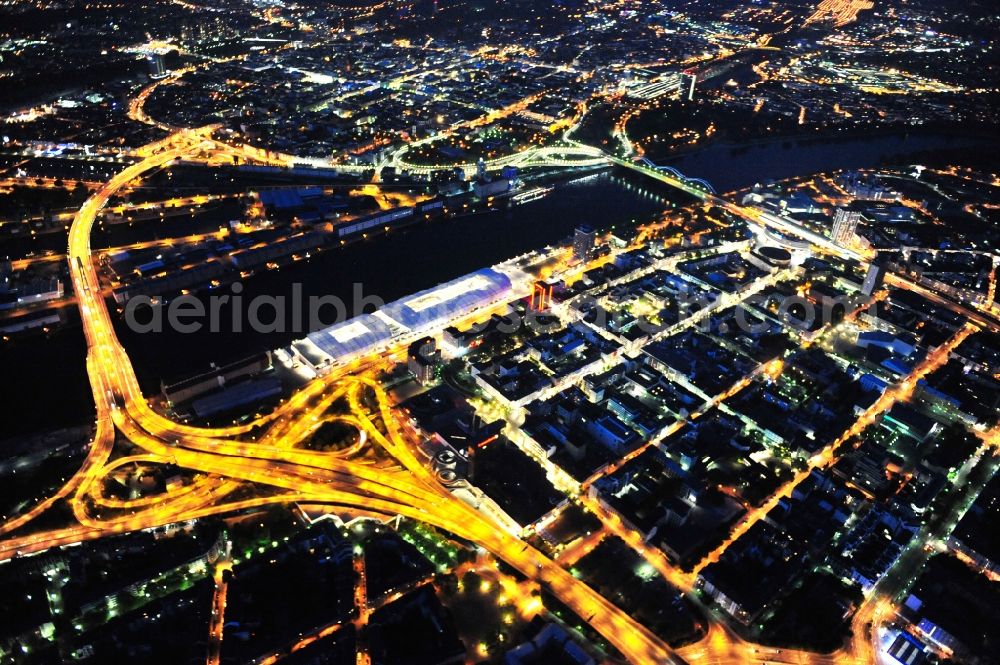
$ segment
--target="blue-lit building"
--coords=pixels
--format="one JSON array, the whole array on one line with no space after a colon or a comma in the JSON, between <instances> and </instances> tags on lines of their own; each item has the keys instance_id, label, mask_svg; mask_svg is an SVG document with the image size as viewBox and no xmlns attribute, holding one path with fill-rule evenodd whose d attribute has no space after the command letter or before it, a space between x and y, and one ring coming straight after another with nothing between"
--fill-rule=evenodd
<instances>
[{"instance_id":1,"label":"blue-lit building","mask_svg":"<svg viewBox=\"0 0 1000 665\"><path fill-rule=\"evenodd\" d=\"M458 314L467 313L499 301L510 293L513 285L507 276L495 270L487 268L391 303L382 309L381 313L404 328L416 332L426 331L444 324Z\"/></svg>"},{"instance_id":2,"label":"blue-lit building","mask_svg":"<svg viewBox=\"0 0 1000 665\"><path fill-rule=\"evenodd\" d=\"M927 662L926 651L923 645L912 636L905 632L900 632L887 651L895 660L904 665L922 665Z\"/></svg>"},{"instance_id":3,"label":"blue-lit building","mask_svg":"<svg viewBox=\"0 0 1000 665\"><path fill-rule=\"evenodd\" d=\"M297 357L317 371L322 371L332 366L346 363L373 352L388 344L392 337L392 331L386 322L372 314L365 314L308 335L305 339L294 342L291 347Z\"/></svg>"}]
</instances>

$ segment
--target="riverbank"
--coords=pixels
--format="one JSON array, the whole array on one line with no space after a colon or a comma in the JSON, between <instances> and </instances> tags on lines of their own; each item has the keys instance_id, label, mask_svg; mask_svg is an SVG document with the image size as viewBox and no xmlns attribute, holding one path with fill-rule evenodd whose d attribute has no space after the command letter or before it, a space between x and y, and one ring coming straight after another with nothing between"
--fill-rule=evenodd
<instances>
[{"instance_id":1,"label":"riverbank","mask_svg":"<svg viewBox=\"0 0 1000 665\"><path fill-rule=\"evenodd\" d=\"M637 177L606 170L552 183L553 191L539 200L496 211L475 212L416 224L326 251L278 270L263 270L243 282L243 304L256 295L290 298L298 288L302 298L336 296L353 309L363 295L388 302L534 249L565 241L577 226L586 224L598 230L648 222L670 205L660 194L637 183ZM117 333L134 363L144 391L158 391L160 379L174 379L205 369L211 362L220 363L257 352L282 347L303 336L302 331L244 332L200 332L186 335L170 330L159 333L135 333L117 320ZM228 304L220 309L220 321L233 321L233 308Z\"/></svg>"}]
</instances>

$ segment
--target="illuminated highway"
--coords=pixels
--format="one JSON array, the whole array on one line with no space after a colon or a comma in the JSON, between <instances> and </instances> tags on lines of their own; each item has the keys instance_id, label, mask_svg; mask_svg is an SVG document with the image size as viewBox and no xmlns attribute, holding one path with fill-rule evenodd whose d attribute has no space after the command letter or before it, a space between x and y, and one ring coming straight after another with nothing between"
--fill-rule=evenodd
<instances>
[{"instance_id":1,"label":"illuminated highway","mask_svg":"<svg viewBox=\"0 0 1000 665\"><path fill-rule=\"evenodd\" d=\"M418 458L413 433L401 431L383 388L359 370L360 362L310 383L266 417L235 427L201 428L175 423L152 409L143 396L129 358L115 335L113 323L99 286L90 239L94 222L114 194L148 174L181 159L217 162L237 155L249 161L261 159L259 152L227 146L210 138L211 128L178 131L142 150L143 160L123 170L96 191L77 212L70 230L67 258L88 345L87 366L97 411L96 434L85 463L60 491L21 516L0 526L0 536L16 532L61 500L68 500L79 524L0 541L0 560L90 539L281 502L301 501L373 515L400 515L422 521L481 546L534 582L543 586L590 625L633 663L683 662L665 643L590 587L568 573L563 566L507 532L439 485L432 471ZM641 535L593 500L586 504L605 521L607 532L621 537L680 590L691 591L699 571L722 555L729 543L744 533L813 469L833 463L836 446L860 432L897 401L908 399L918 380L946 362L951 351L976 328L970 324L933 352L903 381L890 389L846 432L810 461L808 467L738 524L728 539L689 573L678 572L661 552L642 543ZM875 662L866 623L878 624L892 610L889 604L881 601L868 603L856 618L855 642L847 650L829 656L748 645L715 621L704 640L681 651L684 661L694 663L842 663ZM780 217L732 205L695 184L657 170L574 147L550 148L510 158L512 164L581 165L614 162L646 174L740 215L803 238L827 251L844 255L849 251ZM189 482L160 495L123 500L102 496L103 478L126 466L170 463L194 473ZM337 453L316 452L295 447L311 433L332 403L346 397L351 413L336 418L358 431L358 444ZM218 567L210 640L217 660L225 602L225 583ZM109 463L117 432L142 451ZM394 465L381 468L356 458L372 446L391 457ZM250 486L268 488L258 496L229 500L235 489ZM567 554L568 562L577 559L600 539L596 536ZM256 443L237 439L260 425L268 427Z\"/></svg>"},{"instance_id":2,"label":"illuminated highway","mask_svg":"<svg viewBox=\"0 0 1000 665\"><path fill-rule=\"evenodd\" d=\"M675 658L669 648L642 626L541 553L503 531L439 485L396 428L390 406L379 385L362 377L350 377L314 404L330 386L318 380L313 389L301 391L272 417L278 430L264 438L275 445L227 440L259 423L239 427L204 429L176 424L152 410L143 397L129 359L115 335L109 312L101 296L89 238L94 220L113 194L150 171L201 153L210 158L221 149L200 130L179 132L145 150L145 159L119 173L88 199L78 212L70 232L68 258L88 344L88 363L98 416L98 433L83 469L52 499L3 529L8 532L28 522L59 498L71 497L71 506L81 525L14 538L0 543L0 557L28 554L52 547L268 503L303 500L422 520L484 547L531 579L538 581L589 623L633 662L670 662ZM368 441L376 443L398 462L400 469L383 470L334 455L296 449L287 444L310 429L304 423L346 390L353 416ZM98 497L102 476L122 465L152 463L159 459L205 475L156 501L147 499L117 502ZM224 503L221 499L241 482L273 487L285 491L265 497ZM116 429L147 454L106 465ZM375 412L370 415L366 403L375 402Z\"/></svg>"}]
</instances>

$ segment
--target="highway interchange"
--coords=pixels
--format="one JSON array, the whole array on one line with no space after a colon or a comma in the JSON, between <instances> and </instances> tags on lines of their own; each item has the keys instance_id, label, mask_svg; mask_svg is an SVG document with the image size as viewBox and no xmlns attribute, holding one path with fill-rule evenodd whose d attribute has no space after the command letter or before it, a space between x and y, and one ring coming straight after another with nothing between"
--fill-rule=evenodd
<instances>
[{"instance_id":1,"label":"highway interchange","mask_svg":"<svg viewBox=\"0 0 1000 665\"><path fill-rule=\"evenodd\" d=\"M713 620L706 638L677 652L550 558L506 531L445 489L416 454L417 434L399 425L384 390L358 362L313 381L270 414L238 427L202 428L176 423L152 409L143 395L130 360L115 333L113 322L100 288L90 239L94 221L117 191L180 159L213 164L233 160L266 161L259 151L227 145L212 138L213 127L192 130L170 129L171 135L138 151L142 158L100 187L76 213L70 230L67 257L88 347L87 366L97 411L95 435L85 462L60 491L0 528L0 560L103 537L277 503L300 502L323 504L346 514L384 517L400 515L425 522L478 545L552 593L633 663L876 663L876 627L893 616L892 589L873 592L855 616L852 642L840 652L825 655L761 647L744 642L719 620ZM493 167L505 165L588 166L613 163L641 172L751 221L800 238L821 252L864 259L791 221L731 203L684 179L568 141L563 146L538 149L499 160ZM950 351L979 326L996 329L993 320L944 300L973 321L886 394L844 435L812 460L808 471L831 464L837 444L867 426L897 401L909 397L918 379L946 362ZM103 478L129 464L172 464L194 473L194 481L160 495L125 501L102 496ZM606 527L630 543L681 590L690 591L697 573L793 488L794 481L781 488L762 508L745 516L729 539L691 574L674 570L659 551L642 546L640 535L613 521ZM358 431L358 446L340 453L323 453L296 448L336 399L347 399L351 414L340 419ZM68 501L78 524L22 535L25 526L60 501ZM372 446L394 463L381 466L357 459L358 451ZM117 446L127 441L132 449L127 455L112 459ZM288 164L288 157L276 156L271 163ZM248 434L260 428L264 433L254 441ZM916 288L896 276L897 284ZM261 491L237 492L250 486ZM133 110L141 115L141 101Z\"/></svg>"}]
</instances>

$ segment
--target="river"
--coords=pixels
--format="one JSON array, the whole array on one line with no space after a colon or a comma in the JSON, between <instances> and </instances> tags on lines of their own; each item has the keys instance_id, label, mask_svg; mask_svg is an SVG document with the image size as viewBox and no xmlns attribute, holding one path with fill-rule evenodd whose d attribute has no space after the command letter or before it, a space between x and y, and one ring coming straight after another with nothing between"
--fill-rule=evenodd
<instances>
[{"instance_id":1,"label":"river","mask_svg":"<svg viewBox=\"0 0 1000 665\"><path fill-rule=\"evenodd\" d=\"M303 295L335 295L348 299L355 283L362 284L364 293L389 301L565 238L582 223L600 229L650 220L669 204L654 184L646 185L634 177L604 173L560 184L544 199L511 209L418 225L381 237L326 252L278 271L267 271L246 281L244 296L257 294L288 295L296 282L302 284ZM944 149L983 149L984 139L930 134L815 140L775 139L741 146L719 143L665 160L690 176L707 178L719 191L735 190L757 182L829 170L880 166L887 159ZM85 349L79 324L38 338L3 343L0 353L4 379L0 386L4 425L0 438L45 428L86 422L93 410L84 364ZM188 335L168 331L158 334L136 334L119 323L119 336L133 360L142 385L148 393L158 391L161 379L175 379L261 350L281 347L301 335L294 333L199 333Z\"/></svg>"},{"instance_id":2,"label":"river","mask_svg":"<svg viewBox=\"0 0 1000 665\"><path fill-rule=\"evenodd\" d=\"M998 138L966 137L937 133L925 134L899 134L838 138L807 138L769 139L743 144L720 142L656 162L673 166L689 177L705 178L719 192L728 192L768 180L778 180L818 172L873 167L889 163L907 163L926 156L927 152L937 151L997 149L1000 145Z\"/></svg>"},{"instance_id":3,"label":"river","mask_svg":"<svg viewBox=\"0 0 1000 665\"><path fill-rule=\"evenodd\" d=\"M329 250L276 271L263 271L244 282L244 305L249 297L262 294L291 297L293 285L300 283L303 297L335 295L348 303L352 312L356 289L385 303L540 247L564 241L577 225L586 224L600 230L650 221L669 205L664 192L654 193L659 183L644 184L640 176L602 172L560 184L545 198L506 210L440 220L405 227L383 236ZM245 330L237 335L230 332L200 332L188 334L167 330L161 333L136 333L118 324L118 335L133 359L144 390L158 390L161 377L176 378L207 368L210 363L236 359L240 355L280 347L304 335L295 331L261 333ZM222 308L220 321L233 321L230 307Z\"/></svg>"}]
</instances>

